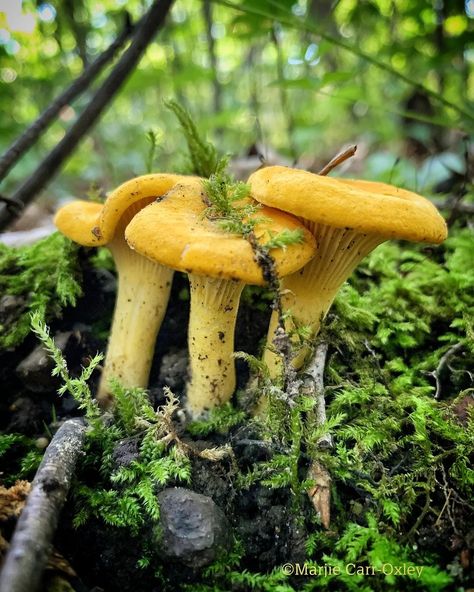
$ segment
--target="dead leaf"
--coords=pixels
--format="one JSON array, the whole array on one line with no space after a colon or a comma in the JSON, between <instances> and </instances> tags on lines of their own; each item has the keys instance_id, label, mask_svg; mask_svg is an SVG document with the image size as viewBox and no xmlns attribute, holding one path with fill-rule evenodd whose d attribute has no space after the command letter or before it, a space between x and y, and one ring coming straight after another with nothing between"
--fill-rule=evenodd
<instances>
[{"instance_id":1,"label":"dead leaf","mask_svg":"<svg viewBox=\"0 0 474 592\"><path fill-rule=\"evenodd\" d=\"M46 565L46 569L56 571L61 573L70 577L77 577L77 574L67 559L54 549L53 549Z\"/></svg>"},{"instance_id":2,"label":"dead leaf","mask_svg":"<svg viewBox=\"0 0 474 592\"><path fill-rule=\"evenodd\" d=\"M308 472L308 477L314 484L311 488L307 490L308 495L314 507L320 518L322 524L324 528L328 529L330 525L330 492L331 478L328 472L322 464L317 461L313 461Z\"/></svg>"},{"instance_id":3,"label":"dead leaf","mask_svg":"<svg viewBox=\"0 0 474 592\"><path fill-rule=\"evenodd\" d=\"M4 522L13 517L18 517L20 514L24 506L32 484L23 480L18 480L14 485L9 488L5 488L4 486L0 486L0 522Z\"/></svg>"}]
</instances>

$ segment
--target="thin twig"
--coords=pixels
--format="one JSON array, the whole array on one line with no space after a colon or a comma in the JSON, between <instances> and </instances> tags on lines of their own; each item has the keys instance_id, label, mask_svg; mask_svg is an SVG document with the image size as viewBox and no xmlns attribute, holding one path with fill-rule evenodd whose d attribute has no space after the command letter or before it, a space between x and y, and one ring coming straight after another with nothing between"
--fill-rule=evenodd
<instances>
[{"instance_id":1,"label":"thin twig","mask_svg":"<svg viewBox=\"0 0 474 592\"><path fill-rule=\"evenodd\" d=\"M108 77L94 95L80 116L63 138L41 163L35 171L19 188L14 194L12 198L26 205L48 184L85 135L96 122L127 79L157 32L162 26L172 4L174 0L155 0L137 27L131 43L112 70ZM15 217L15 213L10 210L4 205L0 205L0 231Z\"/></svg>"},{"instance_id":2,"label":"thin twig","mask_svg":"<svg viewBox=\"0 0 474 592\"><path fill-rule=\"evenodd\" d=\"M298 394L296 390L290 387L295 383L296 373L292 363L292 351L290 339L285 329L284 317L284 313L281 296L281 290L275 263L267 248L260 244L257 239L254 232L250 231L245 237L249 242L254 254L254 260L262 271L263 278L274 295L272 307L277 313L278 323L273 342L278 354L282 357L284 382L283 389L291 401Z\"/></svg>"},{"instance_id":3,"label":"thin twig","mask_svg":"<svg viewBox=\"0 0 474 592\"><path fill-rule=\"evenodd\" d=\"M427 483L426 487L425 498L425 502L422 509L413 525L405 536L405 540L410 540L413 535L417 532L419 527L430 510L431 506L431 490L433 483L433 476L431 475Z\"/></svg>"},{"instance_id":4,"label":"thin twig","mask_svg":"<svg viewBox=\"0 0 474 592\"><path fill-rule=\"evenodd\" d=\"M321 341L316 347L312 358L303 372L304 380L302 388L302 394L306 396L314 398L316 402L314 413L317 427L323 425L327 422L324 392L324 383L323 379L328 347L327 342ZM332 447L332 438L330 434L325 434L318 440L317 447L320 449L327 449Z\"/></svg>"},{"instance_id":5,"label":"thin twig","mask_svg":"<svg viewBox=\"0 0 474 592\"><path fill-rule=\"evenodd\" d=\"M69 489L72 475L84 441L86 428L80 419L73 419L65 422L58 430L47 449L35 477L25 506L20 516L7 553L0 576L0 592L35 592L39 585L44 567L49 556L51 543L58 523L59 515Z\"/></svg>"},{"instance_id":6,"label":"thin twig","mask_svg":"<svg viewBox=\"0 0 474 592\"><path fill-rule=\"evenodd\" d=\"M36 142L43 132L50 126L62 109L83 93L90 85L107 63L111 61L117 52L121 48L132 33L134 28L129 19L127 14L125 26L123 30L113 43L93 62L83 70L82 74L60 95L55 99L51 103L41 114L13 143L0 158L0 180L4 179L8 172L16 163Z\"/></svg>"},{"instance_id":7,"label":"thin twig","mask_svg":"<svg viewBox=\"0 0 474 592\"><path fill-rule=\"evenodd\" d=\"M324 370L327 356L328 346L327 342L321 341L316 347L312 358L303 373L304 380L301 392L306 396L313 397L316 402L314 413L314 419L317 426L324 425L327 420L324 395ZM319 517L324 528L328 529L330 525L330 504L331 500L330 493L331 477L325 466L318 459L313 459L310 465L307 476L314 484L306 491ZM317 440L316 448L320 450L327 450L333 446L332 437L327 432Z\"/></svg>"},{"instance_id":8,"label":"thin twig","mask_svg":"<svg viewBox=\"0 0 474 592\"><path fill-rule=\"evenodd\" d=\"M293 407L298 396L301 384L301 381L292 362L293 358L293 350L290 338L285 328L285 319L281 295L281 288L275 261L267 248L259 243L253 230L244 235L245 239L249 242L254 254L254 260L261 270L263 278L273 295L272 309L277 313L277 326L275 330L272 342L276 353L281 359L282 363L282 374L283 382L281 393L289 407Z\"/></svg>"},{"instance_id":9,"label":"thin twig","mask_svg":"<svg viewBox=\"0 0 474 592\"><path fill-rule=\"evenodd\" d=\"M460 535L460 532L456 525L456 523L453 514L453 510L454 504L450 504L450 499L452 495L453 489L449 485L445 469L441 464L440 469L443 479L442 487L445 498L445 503L435 524L436 527L440 523L441 517L445 510L446 510L448 517L454 532L456 535ZM437 483L440 482L436 479Z\"/></svg>"},{"instance_id":10,"label":"thin twig","mask_svg":"<svg viewBox=\"0 0 474 592\"><path fill-rule=\"evenodd\" d=\"M218 75L218 61L215 38L213 34L213 19L212 8L210 0L203 0L202 5L202 12L205 25L206 35L211 72L213 88L213 108L215 114L220 114L222 107L222 90Z\"/></svg>"},{"instance_id":11,"label":"thin twig","mask_svg":"<svg viewBox=\"0 0 474 592\"><path fill-rule=\"evenodd\" d=\"M435 399L439 399L441 397L442 387L442 383L441 381L442 375L450 360L454 355L464 347L464 344L460 342L455 344L447 350L443 356L441 357L437 367L434 371L427 373L435 378L436 385L436 389L434 397Z\"/></svg>"},{"instance_id":12,"label":"thin twig","mask_svg":"<svg viewBox=\"0 0 474 592\"><path fill-rule=\"evenodd\" d=\"M357 150L357 145L352 145L350 147L333 157L330 162L321 169L318 174L322 176L328 175L333 169L347 160L355 154Z\"/></svg>"}]
</instances>

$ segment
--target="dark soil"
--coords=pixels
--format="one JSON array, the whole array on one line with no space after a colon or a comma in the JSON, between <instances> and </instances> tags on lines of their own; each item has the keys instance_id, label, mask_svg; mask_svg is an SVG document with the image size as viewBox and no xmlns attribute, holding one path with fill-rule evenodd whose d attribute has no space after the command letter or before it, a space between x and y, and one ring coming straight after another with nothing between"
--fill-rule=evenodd
<instances>
[{"instance_id":1,"label":"dark soil","mask_svg":"<svg viewBox=\"0 0 474 592\"><path fill-rule=\"evenodd\" d=\"M253 486L248 490L236 490L233 484L237 465L241 468L249 468L253 463L262 459L262 451L267 444L247 437L245 430L239 429L232 435L231 442L236 457L231 461L212 462L197 458L193 460L192 481L188 489L210 498L224 515L230 526L227 532L226 547L231 547L235 539L245 541L245 553L240 563L239 570L246 569L263 572L271 571L275 565L287 562L303 562L305 555L304 543L307 535L304 521L309 520L312 513L309 503L295 512L294 496L288 488L272 489L258 485ZM185 555L179 560L167 557L162 563L158 560L161 577L158 585L154 569L137 569L137 564L143 552L143 540L151 540L151 552L158 557L164 556L166 548L160 534L147 528L132 538L127 529L113 528L97 520L88 521L87 526L74 529L70 523L75 509L71 503L65 509L55 545L71 561L84 583L91 589L96 585L107 592L151 592L180 590L182 585L200 581L203 565L196 561L192 562L193 555ZM135 440L125 442L116 458L118 464L127 463L138 456ZM205 448L214 443L206 442Z\"/></svg>"},{"instance_id":2,"label":"dark soil","mask_svg":"<svg viewBox=\"0 0 474 592\"><path fill-rule=\"evenodd\" d=\"M270 458L273 452L257 435L238 427L230 437L235 459L215 462L194 458L190 489L213 500L230 525L226 530L227 546L232 546L235 538L246 541L246 551L241 566L265 572L284 560L302 560L304 556L304 526L297 522L292 507L292 493L287 489L269 489L257 485L246 491L237 491L232 484L238 467L247 470L256 462ZM154 569L137 569L137 562L143 554L143 540L152 538L160 550L160 537L145 530L134 537L125 529L111 527L98 520L90 520L87 525L78 529L73 528L74 503L70 501L65 507L54 545L73 566L79 577L68 578L74 589L80 592L91 590L114 592L169 590L179 589L180 584L196 581L199 570L192 566L168 560L161 568L163 580L158 587ZM31 336L15 351L4 353L1 358L0 375L4 386L0 403L0 428L4 431L21 433L33 438L48 436L44 427L79 414L75 401L68 395L58 396L59 379L51 377L52 363L36 340ZM78 375L91 356L104 349L115 297L116 281L110 271L93 269L85 256L83 260L84 294L76 307L66 309L61 319L50 321L51 333L66 359L72 375ZM189 313L189 295L187 278L182 274L175 273L168 310L158 338L150 379L150 394L155 405L164 403L163 386L169 386L178 397L183 397L187 370L187 328ZM255 293L251 291L243 297L236 328L235 349L258 355L261 340L265 337L271 311L270 306L254 306ZM131 439L121 443L114 453L114 461L117 467L128 464L138 457L138 440ZM242 388L248 380L247 364L236 360L238 387ZM5 473L13 472L13 465L19 450L14 446L3 459ZM216 436L214 442L193 442L194 446L205 448L222 444L222 437ZM98 376L93 376L91 387L95 386Z\"/></svg>"}]
</instances>

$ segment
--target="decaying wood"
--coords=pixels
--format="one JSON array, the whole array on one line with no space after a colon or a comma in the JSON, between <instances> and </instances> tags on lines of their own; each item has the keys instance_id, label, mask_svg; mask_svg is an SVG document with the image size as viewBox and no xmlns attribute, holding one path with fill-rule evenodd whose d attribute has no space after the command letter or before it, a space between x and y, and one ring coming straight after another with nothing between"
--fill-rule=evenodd
<instances>
[{"instance_id":1,"label":"decaying wood","mask_svg":"<svg viewBox=\"0 0 474 592\"><path fill-rule=\"evenodd\" d=\"M63 575L68 577L73 578L77 577L77 573L66 558L57 551L58 550L53 549L48 559L48 561L45 567L46 570L57 572Z\"/></svg>"},{"instance_id":2,"label":"decaying wood","mask_svg":"<svg viewBox=\"0 0 474 592\"><path fill-rule=\"evenodd\" d=\"M48 128L58 115L62 109L83 93L90 85L104 67L124 44L133 31L133 27L127 17L124 29L110 46L93 62L85 69L79 77L54 100L50 104L41 114L11 145L0 158L0 180L4 179L8 172L27 150L33 146L44 130Z\"/></svg>"},{"instance_id":3,"label":"decaying wood","mask_svg":"<svg viewBox=\"0 0 474 592\"><path fill-rule=\"evenodd\" d=\"M0 577L0 592L36 592L51 549L51 543L58 521L60 512L69 489L72 475L84 441L86 427L80 419L72 419L65 422L58 430L47 449L35 477L25 506L20 516L8 550Z\"/></svg>"},{"instance_id":4,"label":"decaying wood","mask_svg":"<svg viewBox=\"0 0 474 592\"><path fill-rule=\"evenodd\" d=\"M24 480L17 480L15 484L8 488L0 485L0 565L8 549L9 545L8 541L4 538L4 534L2 527L2 523L8 523L12 518L14 519L18 517L23 509L32 484Z\"/></svg>"},{"instance_id":5,"label":"decaying wood","mask_svg":"<svg viewBox=\"0 0 474 592\"><path fill-rule=\"evenodd\" d=\"M111 102L126 80L140 59L143 53L157 32L162 26L172 4L174 0L155 0L135 31L130 45L117 62L107 78L93 96L81 114L62 139L45 158L33 173L16 191L9 199L24 206L28 204L52 179L86 134L96 122ZM0 207L0 230L6 227L18 214L18 209L3 203Z\"/></svg>"},{"instance_id":6,"label":"decaying wood","mask_svg":"<svg viewBox=\"0 0 474 592\"><path fill-rule=\"evenodd\" d=\"M23 509L28 495L30 491L31 484L25 480L17 480L15 484L8 488L0 485L0 523L8 521L11 517L18 517Z\"/></svg>"}]
</instances>

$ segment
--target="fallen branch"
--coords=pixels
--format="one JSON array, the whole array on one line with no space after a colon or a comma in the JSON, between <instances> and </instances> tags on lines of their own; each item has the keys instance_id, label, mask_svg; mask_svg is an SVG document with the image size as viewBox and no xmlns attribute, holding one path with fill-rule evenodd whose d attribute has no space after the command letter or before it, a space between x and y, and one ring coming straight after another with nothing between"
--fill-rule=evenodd
<instances>
[{"instance_id":1,"label":"fallen branch","mask_svg":"<svg viewBox=\"0 0 474 592\"><path fill-rule=\"evenodd\" d=\"M24 154L28 150L33 146L44 130L48 128L63 108L83 93L90 85L107 63L111 61L117 52L130 36L134 28L127 15L125 26L123 30L113 43L93 62L88 66L76 80L44 110L41 114L13 143L0 158L0 180L4 179L8 172Z\"/></svg>"},{"instance_id":2,"label":"fallen branch","mask_svg":"<svg viewBox=\"0 0 474 592\"><path fill-rule=\"evenodd\" d=\"M58 430L47 449L35 477L25 506L18 520L0 575L0 592L35 592L41 580L43 570L51 550L51 542L55 532L62 507L69 489L72 475L84 441L86 427L80 419L73 419L65 422Z\"/></svg>"},{"instance_id":3,"label":"fallen branch","mask_svg":"<svg viewBox=\"0 0 474 592\"><path fill-rule=\"evenodd\" d=\"M172 4L173 0L155 0L146 14L141 20L134 33L131 44L118 61L105 81L93 96L91 100L79 117L62 139L40 164L33 174L21 185L13 195L11 199L25 206L48 184L85 135L98 119L122 86L139 60L156 33L162 26ZM4 204L0 206L0 230L16 217L17 213Z\"/></svg>"}]
</instances>

